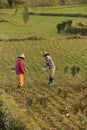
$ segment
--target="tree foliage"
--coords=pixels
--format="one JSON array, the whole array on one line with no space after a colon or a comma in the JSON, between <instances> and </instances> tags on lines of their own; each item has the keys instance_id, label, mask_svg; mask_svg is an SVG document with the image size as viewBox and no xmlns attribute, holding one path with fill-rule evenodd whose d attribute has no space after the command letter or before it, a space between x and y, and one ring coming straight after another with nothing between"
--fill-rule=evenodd
<instances>
[{"instance_id":1,"label":"tree foliage","mask_svg":"<svg viewBox=\"0 0 87 130\"><path fill-rule=\"evenodd\" d=\"M69 28L67 29L71 28L73 20L72 22L72 20L69 20L65 21L61 22L63 23L58 23L56 26L58 33L59 33L66 28Z\"/></svg>"},{"instance_id":2,"label":"tree foliage","mask_svg":"<svg viewBox=\"0 0 87 130\"><path fill-rule=\"evenodd\" d=\"M0 0L0 9L3 8L7 8L7 0Z\"/></svg>"},{"instance_id":3,"label":"tree foliage","mask_svg":"<svg viewBox=\"0 0 87 130\"><path fill-rule=\"evenodd\" d=\"M65 0L59 0L60 5L64 5L65 4Z\"/></svg>"},{"instance_id":4,"label":"tree foliage","mask_svg":"<svg viewBox=\"0 0 87 130\"><path fill-rule=\"evenodd\" d=\"M8 6L10 8L14 8L18 5L23 5L25 3L24 0L7 0Z\"/></svg>"},{"instance_id":5,"label":"tree foliage","mask_svg":"<svg viewBox=\"0 0 87 130\"><path fill-rule=\"evenodd\" d=\"M23 18L25 24L28 20L29 18L29 16L28 9L25 5L23 8Z\"/></svg>"}]
</instances>

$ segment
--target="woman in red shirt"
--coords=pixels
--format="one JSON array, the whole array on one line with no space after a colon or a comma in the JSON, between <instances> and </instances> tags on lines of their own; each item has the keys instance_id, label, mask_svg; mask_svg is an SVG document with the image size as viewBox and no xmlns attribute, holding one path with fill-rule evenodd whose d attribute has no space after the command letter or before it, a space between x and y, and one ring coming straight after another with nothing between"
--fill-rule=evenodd
<instances>
[{"instance_id":1,"label":"woman in red shirt","mask_svg":"<svg viewBox=\"0 0 87 130\"><path fill-rule=\"evenodd\" d=\"M26 71L25 65L24 62L25 58L24 54L21 54L18 58L17 62L16 60L15 71L18 77L18 87L22 87L24 83L24 75Z\"/></svg>"}]
</instances>

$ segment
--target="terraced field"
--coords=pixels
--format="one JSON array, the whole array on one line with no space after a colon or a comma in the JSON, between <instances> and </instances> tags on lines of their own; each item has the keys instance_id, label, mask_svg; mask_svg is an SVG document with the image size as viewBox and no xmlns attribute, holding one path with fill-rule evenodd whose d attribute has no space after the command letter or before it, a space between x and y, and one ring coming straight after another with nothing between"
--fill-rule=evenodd
<instances>
[{"instance_id":1,"label":"terraced field","mask_svg":"<svg viewBox=\"0 0 87 130\"><path fill-rule=\"evenodd\" d=\"M36 41L16 42L10 43L12 42L6 43L0 43L1 66L1 73L0 80L3 91L2 95L4 98L3 102L10 102L9 105L11 107L13 106L13 102L18 105L17 107L22 110L22 113L24 113L28 116L24 116L25 120L28 120L25 118L31 118L26 122L30 124L30 130L37 129L47 129L47 130L51 129L55 130L60 129L65 129L63 130L69 129L80 130L78 129L83 128L86 130L87 119L86 118L87 109L85 108L83 111L79 109L80 110L75 110L75 105L77 105L81 102L83 106L86 104L86 96L84 99L84 95L85 97L87 93L87 78L86 80L87 72L87 62L86 58L87 47L86 40L81 40L77 39L79 40L57 40ZM26 57L26 61L25 61L27 69L27 72L25 76L25 84L23 88L17 90L16 79L14 72L13 74L11 68L14 67L16 61L16 57L22 52L24 53ZM44 63L44 59L42 55L43 50L45 50L50 51L56 65L55 80L55 84L51 87L47 85L48 79L48 72L42 70ZM68 65L70 69L73 65L80 66L81 70L79 74L77 74L74 78L71 74L69 69L69 71L65 76L64 71L64 67ZM44 98L46 102L45 104L41 104L40 100L43 100ZM29 105L30 101L32 101L33 102ZM12 100L11 102L7 100Z\"/></svg>"},{"instance_id":2,"label":"terraced field","mask_svg":"<svg viewBox=\"0 0 87 130\"><path fill-rule=\"evenodd\" d=\"M68 17L58 17L34 16L30 16L30 19L27 24L23 24L20 13L16 16L9 12L11 11L7 10L8 14L0 15L0 19L5 19L10 21L10 23L5 21L0 23L0 130L7 130L86 130L87 126L87 36L78 37L77 35L72 36L63 31L61 34L57 34L56 25L57 23L68 19ZM20 53L24 53L26 58L25 63L27 70L24 79L25 82L23 87L17 90L17 78L15 74L12 70L18 57ZM48 76L49 70L43 71L43 67L45 63L45 60L42 54L44 50L50 52L56 66L55 77L55 84L52 86L48 86L48 80L49 74ZM81 71L74 76L71 74L71 69L74 66L78 66ZM86 18L73 18L75 24L79 21L83 22L87 24ZM67 73L65 73L65 67L69 67ZM3 10L2 12L6 13L6 10ZM25 39L29 37L30 39Z\"/></svg>"},{"instance_id":3,"label":"terraced field","mask_svg":"<svg viewBox=\"0 0 87 130\"><path fill-rule=\"evenodd\" d=\"M0 39L9 39L9 38L13 39L17 38L18 39L35 36L39 38L52 38L67 37L71 35L65 31L64 31L60 34L57 33L56 25L61 22L66 21L69 19L73 20L73 26L78 26L78 23L81 23L87 27L87 22L86 18L81 18L81 17L77 19L77 17L63 17L54 16L56 17L51 16L47 17L48 16L35 16L31 15L29 16L29 20L26 25L23 22L22 13L21 9L15 16L15 10L12 9L11 12L9 9L7 10L2 9L1 12L0 19L5 21L0 23ZM29 12L33 12L46 13L59 13L63 14L67 13L72 14L76 13L77 14L87 14L86 7L87 9L87 6L82 6L80 7L76 7L58 8L29 8Z\"/></svg>"},{"instance_id":4,"label":"terraced field","mask_svg":"<svg viewBox=\"0 0 87 130\"><path fill-rule=\"evenodd\" d=\"M87 9L85 8L87 8L87 4L83 6L76 6L78 7L72 6L65 6L64 8L62 7L52 7L48 8L50 7L46 8L39 8L41 7L37 8L31 8L28 10L35 12L40 12L44 13L42 12L47 13L77 13L86 14L87 13Z\"/></svg>"}]
</instances>

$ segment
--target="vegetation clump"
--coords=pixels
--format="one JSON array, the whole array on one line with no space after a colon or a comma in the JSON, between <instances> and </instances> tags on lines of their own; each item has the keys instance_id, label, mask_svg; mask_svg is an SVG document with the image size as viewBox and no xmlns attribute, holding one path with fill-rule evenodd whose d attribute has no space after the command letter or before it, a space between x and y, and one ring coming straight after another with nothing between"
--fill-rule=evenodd
<instances>
[{"instance_id":1,"label":"vegetation clump","mask_svg":"<svg viewBox=\"0 0 87 130\"><path fill-rule=\"evenodd\" d=\"M68 28L66 31L67 33L74 34L79 34L83 36L87 36L87 28L81 27L70 27L72 28Z\"/></svg>"},{"instance_id":2,"label":"vegetation clump","mask_svg":"<svg viewBox=\"0 0 87 130\"><path fill-rule=\"evenodd\" d=\"M58 33L59 33L66 28L69 28L70 29L72 24L72 20L68 20L61 23L58 23L56 26Z\"/></svg>"},{"instance_id":3,"label":"vegetation clump","mask_svg":"<svg viewBox=\"0 0 87 130\"><path fill-rule=\"evenodd\" d=\"M84 24L80 22L79 21L78 26L72 26L73 21L69 19L70 20L65 21L61 23L58 23L56 26L58 33L60 33L60 32L65 30L67 33L74 34L79 34L83 36L86 36L87 34L87 30L86 25L84 25Z\"/></svg>"},{"instance_id":4,"label":"vegetation clump","mask_svg":"<svg viewBox=\"0 0 87 130\"><path fill-rule=\"evenodd\" d=\"M30 128L30 124L29 126L28 123L29 117L23 113L23 111L19 109L18 105L14 102L13 98L4 92L4 95L2 94L0 95L1 101L3 101L2 105L0 102L0 116L1 114L0 118L1 122L2 122L3 126L6 130L24 130L24 129L28 130ZM4 98L2 97L4 96Z\"/></svg>"}]
</instances>

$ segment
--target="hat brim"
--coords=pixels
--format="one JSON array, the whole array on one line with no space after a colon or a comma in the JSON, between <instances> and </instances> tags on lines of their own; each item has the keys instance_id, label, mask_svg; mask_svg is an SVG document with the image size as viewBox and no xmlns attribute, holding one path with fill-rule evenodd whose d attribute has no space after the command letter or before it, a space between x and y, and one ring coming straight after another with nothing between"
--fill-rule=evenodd
<instances>
[{"instance_id":1,"label":"hat brim","mask_svg":"<svg viewBox=\"0 0 87 130\"><path fill-rule=\"evenodd\" d=\"M45 53L47 54L44 54L44 56L49 55L49 53Z\"/></svg>"},{"instance_id":2,"label":"hat brim","mask_svg":"<svg viewBox=\"0 0 87 130\"><path fill-rule=\"evenodd\" d=\"M25 57L18 56L20 57L17 58L20 58L25 59Z\"/></svg>"}]
</instances>

